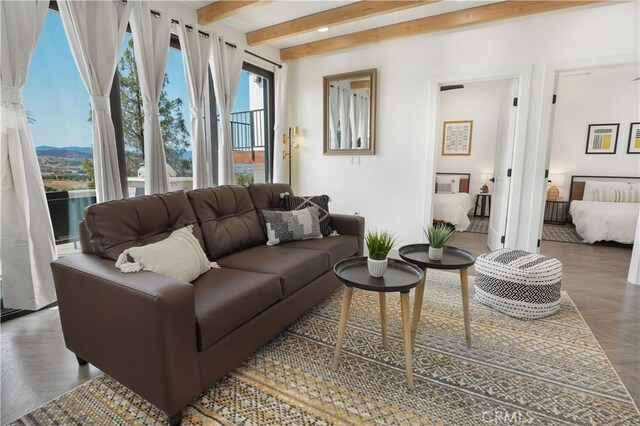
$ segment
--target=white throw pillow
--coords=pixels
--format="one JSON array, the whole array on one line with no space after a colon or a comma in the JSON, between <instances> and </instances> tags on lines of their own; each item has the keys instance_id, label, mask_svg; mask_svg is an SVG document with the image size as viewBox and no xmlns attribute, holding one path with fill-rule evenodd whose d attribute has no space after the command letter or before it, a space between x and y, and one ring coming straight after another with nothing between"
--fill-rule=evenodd
<instances>
[{"instance_id":1,"label":"white throw pillow","mask_svg":"<svg viewBox=\"0 0 640 426\"><path fill-rule=\"evenodd\" d=\"M193 234L193 225L175 231L168 237L161 241L143 246L129 248L119 255L115 266L125 273L137 272L143 270L153 272L185 282L192 282L198 277L212 268L219 266L214 262L209 262L199 242Z\"/></svg>"},{"instance_id":2,"label":"white throw pillow","mask_svg":"<svg viewBox=\"0 0 640 426\"><path fill-rule=\"evenodd\" d=\"M614 190L630 190L631 188L629 183L623 182L615 182L599 181L587 180L585 183L585 187L583 197L583 201L595 201L595 189Z\"/></svg>"}]
</instances>

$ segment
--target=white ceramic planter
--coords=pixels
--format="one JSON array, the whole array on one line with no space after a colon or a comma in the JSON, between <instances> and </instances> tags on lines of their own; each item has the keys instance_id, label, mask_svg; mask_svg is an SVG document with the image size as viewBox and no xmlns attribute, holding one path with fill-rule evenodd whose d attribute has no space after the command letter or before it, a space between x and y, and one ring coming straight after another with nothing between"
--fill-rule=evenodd
<instances>
[{"instance_id":1,"label":"white ceramic planter","mask_svg":"<svg viewBox=\"0 0 640 426\"><path fill-rule=\"evenodd\" d=\"M429 249L429 258L433 260L441 260L443 255L443 248L435 248L430 246Z\"/></svg>"},{"instance_id":2,"label":"white ceramic planter","mask_svg":"<svg viewBox=\"0 0 640 426\"><path fill-rule=\"evenodd\" d=\"M367 263L369 274L373 277L382 277L386 271L388 264L388 259L380 260L375 260L367 257Z\"/></svg>"}]
</instances>

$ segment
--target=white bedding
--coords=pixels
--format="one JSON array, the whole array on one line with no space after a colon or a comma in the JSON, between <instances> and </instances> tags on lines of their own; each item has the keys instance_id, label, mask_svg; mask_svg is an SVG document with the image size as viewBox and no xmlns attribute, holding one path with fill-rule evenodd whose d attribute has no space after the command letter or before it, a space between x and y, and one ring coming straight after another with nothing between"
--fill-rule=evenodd
<instances>
[{"instance_id":1,"label":"white bedding","mask_svg":"<svg viewBox=\"0 0 640 426\"><path fill-rule=\"evenodd\" d=\"M577 233L587 242L591 244L597 241L613 241L625 244L633 244L640 211L640 203L634 203L580 201L571 201L569 212L576 227Z\"/></svg>"},{"instance_id":2,"label":"white bedding","mask_svg":"<svg viewBox=\"0 0 640 426\"><path fill-rule=\"evenodd\" d=\"M434 196L434 220L441 221L452 224L456 230L461 232L466 230L470 224L468 213L473 207L471 196L467 193L436 193Z\"/></svg>"}]
</instances>

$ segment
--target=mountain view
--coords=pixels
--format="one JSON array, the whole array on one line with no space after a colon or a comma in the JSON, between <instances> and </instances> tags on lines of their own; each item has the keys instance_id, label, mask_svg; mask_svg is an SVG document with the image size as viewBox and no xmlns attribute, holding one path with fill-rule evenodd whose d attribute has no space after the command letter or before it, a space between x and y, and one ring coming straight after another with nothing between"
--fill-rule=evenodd
<instances>
[{"instance_id":1,"label":"mountain view","mask_svg":"<svg viewBox=\"0 0 640 426\"><path fill-rule=\"evenodd\" d=\"M91 147L83 147L71 146L67 147L37 146L36 151L46 191L63 191L83 189L91 189L94 187L93 180L93 152ZM186 151L182 153L182 159L190 163L192 159L192 151Z\"/></svg>"}]
</instances>

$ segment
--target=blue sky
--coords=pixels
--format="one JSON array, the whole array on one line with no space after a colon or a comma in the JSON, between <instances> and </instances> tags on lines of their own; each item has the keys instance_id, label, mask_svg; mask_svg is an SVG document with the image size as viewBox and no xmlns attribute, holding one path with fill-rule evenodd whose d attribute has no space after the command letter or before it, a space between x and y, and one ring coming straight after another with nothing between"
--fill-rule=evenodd
<instances>
[{"instance_id":1,"label":"blue sky","mask_svg":"<svg viewBox=\"0 0 640 426\"><path fill-rule=\"evenodd\" d=\"M87 121L90 102L86 89L82 81L69 47L60 17L56 12L49 11L32 59L23 93L25 110L34 116L37 121L30 126L35 146L91 146L91 124ZM190 125L188 102L181 52L170 48L166 72L169 76L170 84L166 89L171 100L179 96L184 102L182 112L189 129ZM248 86L249 74L243 70L233 111L248 110L249 100ZM126 34L125 43L129 41L130 35Z\"/></svg>"}]
</instances>

